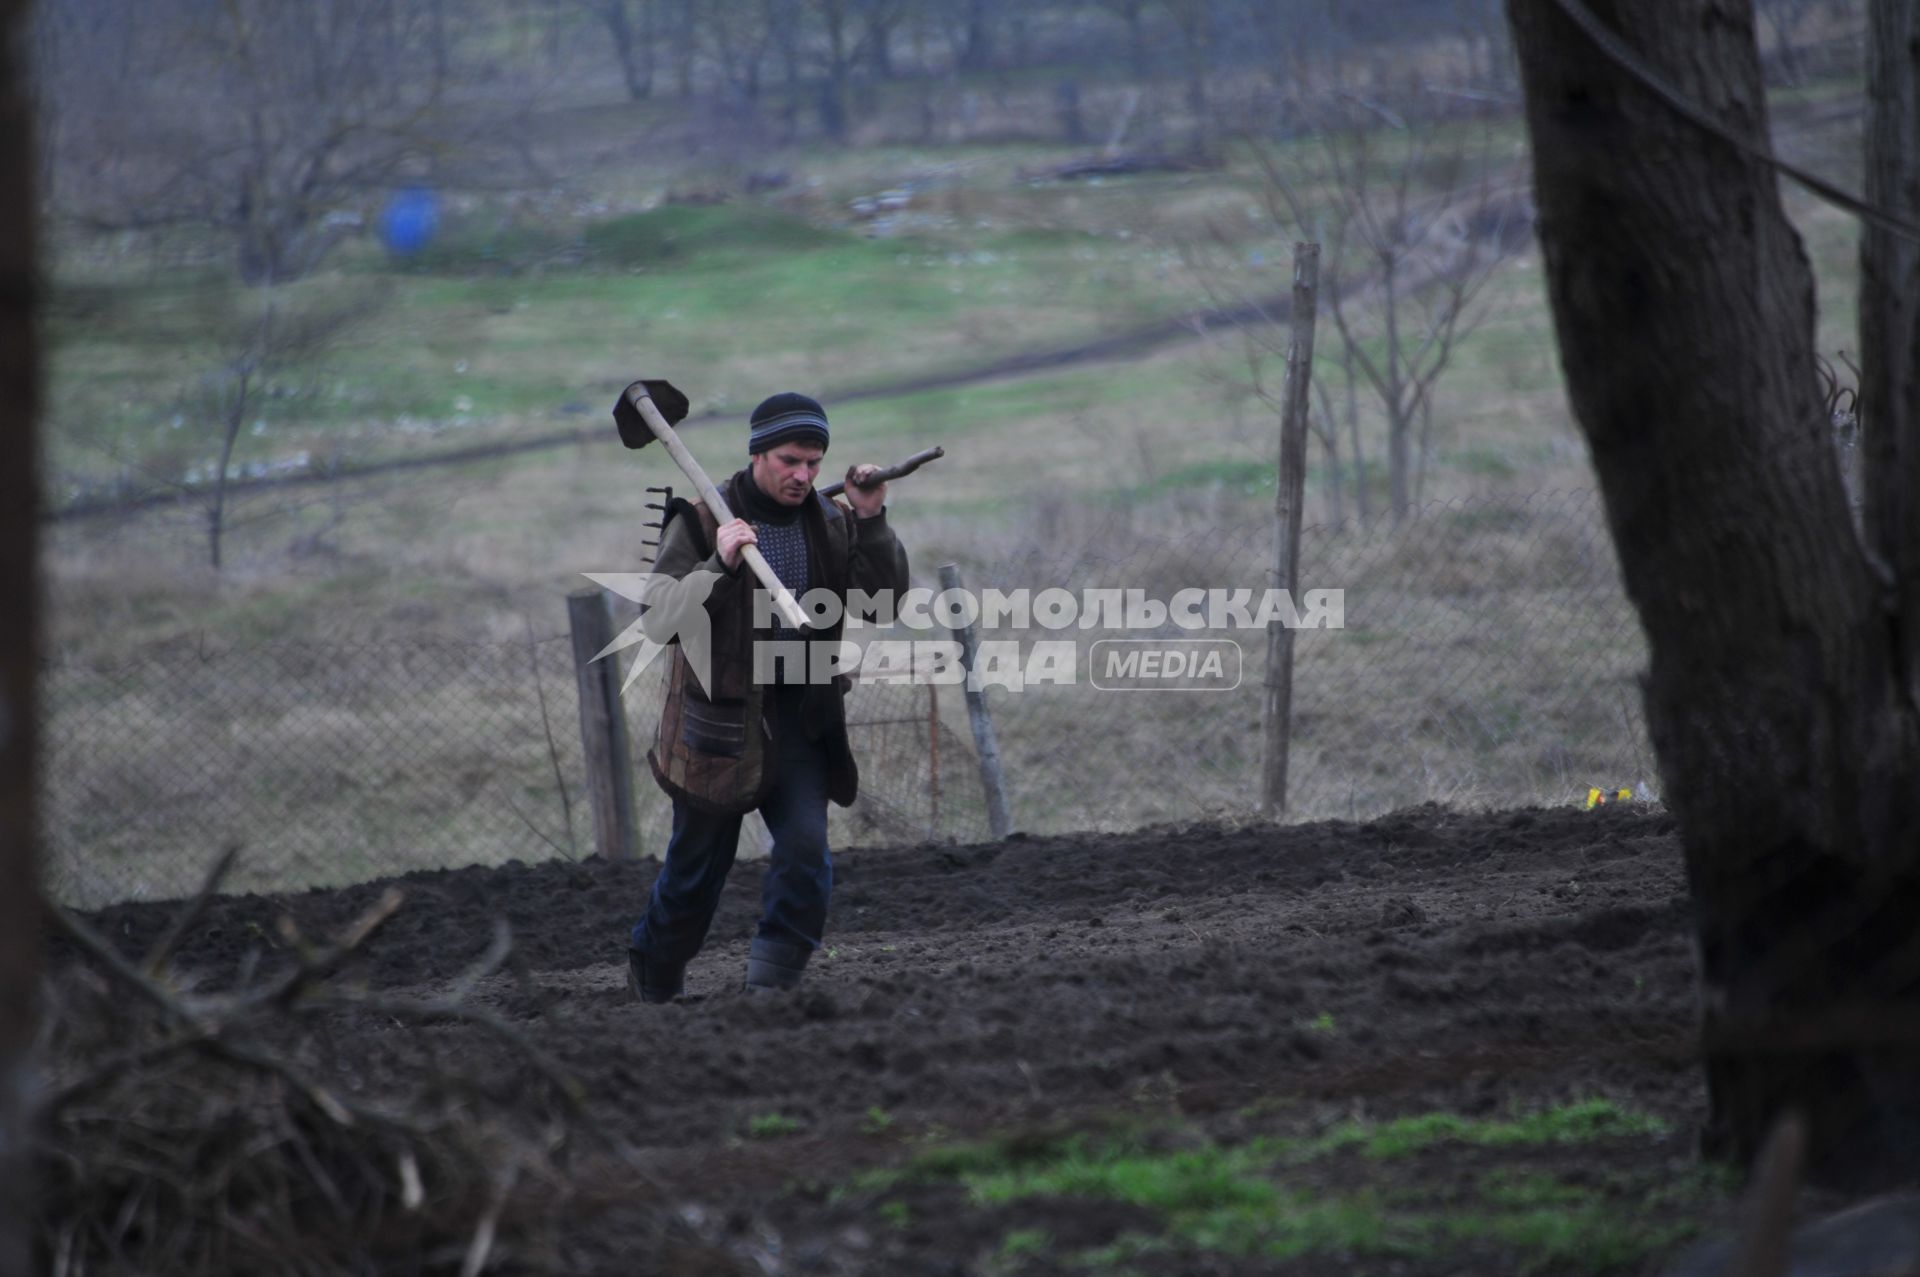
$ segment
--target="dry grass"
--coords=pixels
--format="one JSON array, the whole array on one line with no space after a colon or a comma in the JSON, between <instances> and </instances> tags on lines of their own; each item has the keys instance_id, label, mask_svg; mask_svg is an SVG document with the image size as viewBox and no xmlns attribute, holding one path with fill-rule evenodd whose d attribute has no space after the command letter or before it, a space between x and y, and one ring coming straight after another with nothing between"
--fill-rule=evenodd
<instances>
[{"instance_id":1,"label":"dry grass","mask_svg":"<svg viewBox=\"0 0 1920 1277\"><path fill-rule=\"evenodd\" d=\"M342 882L423 865L584 853L593 845L582 793L571 661L557 633L562 581L530 645L523 618L496 608L474 643L350 642L339 634L204 650L185 637L129 656L67 661L51 680L55 883L71 899L173 896L188 887L197 848L238 842L249 847L244 887ZM1589 784L1642 786L1650 768L1629 679L1642 658L1593 499L1484 500L1432 508L1400 530L1318 529L1307 536L1302 585L1345 589L1347 630L1302 633L1298 651L1293 814L1359 816L1429 799L1478 804L1576 801ZM990 692L1019 828L1110 828L1247 809L1257 801L1263 638L1242 632L1246 677L1234 693L1126 694L1098 690L1087 681L1086 644L1110 632L1072 630L1082 652L1079 684ZM923 582L950 550L973 587L1139 588L1162 600L1183 587L1253 588L1265 583L1269 532L1260 502L1214 490L1209 501L1164 495L1145 507L1052 503L997 526L953 516L901 521ZM958 692L875 686L857 689L850 704L868 799L834 820L840 843L986 835L969 729ZM659 688L650 672L627 698L637 759L649 743ZM661 846L668 813L642 767L636 783L643 848ZM419 601L416 624L457 629L461 598ZM939 731L939 808L933 802L933 731Z\"/></svg>"}]
</instances>

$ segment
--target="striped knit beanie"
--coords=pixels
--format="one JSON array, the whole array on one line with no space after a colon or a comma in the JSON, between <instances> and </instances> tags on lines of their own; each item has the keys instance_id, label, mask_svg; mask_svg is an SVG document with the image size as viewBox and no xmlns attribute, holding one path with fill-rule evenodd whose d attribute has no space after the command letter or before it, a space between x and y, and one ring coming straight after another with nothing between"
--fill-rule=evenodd
<instances>
[{"instance_id":1,"label":"striped knit beanie","mask_svg":"<svg viewBox=\"0 0 1920 1277\"><path fill-rule=\"evenodd\" d=\"M829 444L828 422L822 406L813 398L792 391L767 397L754 411L750 420L749 454L759 454L783 443L801 441L817 445L824 450Z\"/></svg>"}]
</instances>

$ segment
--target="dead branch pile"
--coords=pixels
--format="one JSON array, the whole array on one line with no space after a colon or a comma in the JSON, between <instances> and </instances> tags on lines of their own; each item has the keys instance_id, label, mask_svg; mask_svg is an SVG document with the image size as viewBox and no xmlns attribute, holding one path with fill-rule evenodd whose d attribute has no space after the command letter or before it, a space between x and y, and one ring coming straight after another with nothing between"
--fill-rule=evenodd
<instances>
[{"instance_id":1,"label":"dead branch pile","mask_svg":"<svg viewBox=\"0 0 1920 1277\"><path fill-rule=\"evenodd\" d=\"M488 952L443 999L422 1003L379 996L338 977L345 966L401 905L393 890L329 945L313 945L286 919L280 929L298 957L291 968L216 993L200 993L168 961L230 865L228 856L150 954L132 960L77 918L57 911L53 923L85 957L60 969L47 989L36 1122L37 1224L43 1271L54 1273L328 1274L381 1272L476 1274L511 1255L515 1268L537 1267L563 1183L553 1167L576 1096L574 1083L506 1021L465 1001L475 984L502 967L510 948L503 922ZM340 1028L372 1017L388 1024L472 1024L510 1041L547 1098L490 1109L455 1073L382 1081L340 1041Z\"/></svg>"}]
</instances>

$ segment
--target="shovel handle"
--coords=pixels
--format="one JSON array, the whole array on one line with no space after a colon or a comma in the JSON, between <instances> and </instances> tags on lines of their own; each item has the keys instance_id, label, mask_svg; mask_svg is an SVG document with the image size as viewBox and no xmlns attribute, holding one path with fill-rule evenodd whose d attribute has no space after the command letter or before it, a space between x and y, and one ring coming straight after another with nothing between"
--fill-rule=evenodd
<instances>
[{"instance_id":1,"label":"shovel handle","mask_svg":"<svg viewBox=\"0 0 1920 1277\"><path fill-rule=\"evenodd\" d=\"M644 383L635 383L627 392L629 401L695 488L718 523L728 523L734 517L718 490L646 393ZM782 582L756 546L749 544L741 547L741 558L772 597L775 606L787 624L797 630L806 629L808 619L789 589Z\"/></svg>"},{"instance_id":2,"label":"shovel handle","mask_svg":"<svg viewBox=\"0 0 1920 1277\"><path fill-rule=\"evenodd\" d=\"M944 456L944 448L937 446L914 454L902 462L880 469L873 477L874 483L883 483L911 474L925 464ZM848 485L845 480L839 480L816 489L820 495L829 499L842 493Z\"/></svg>"}]
</instances>

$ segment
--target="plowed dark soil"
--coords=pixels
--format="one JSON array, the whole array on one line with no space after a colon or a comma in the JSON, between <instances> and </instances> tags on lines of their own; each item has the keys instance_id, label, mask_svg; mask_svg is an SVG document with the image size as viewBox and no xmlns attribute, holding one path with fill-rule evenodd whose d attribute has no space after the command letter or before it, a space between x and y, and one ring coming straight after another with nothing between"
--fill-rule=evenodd
<instances>
[{"instance_id":1,"label":"plowed dark soil","mask_svg":"<svg viewBox=\"0 0 1920 1277\"><path fill-rule=\"evenodd\" d=\"M1152 1103L1219 1130L1260 1100L1387 1116L1440 1108L1475 1115L1600 1095L1668 1119L1682 1142L1703 1114L1692 1036L1694 981L1680 853L1665 814L1626 806L1466 815L1426 807L1365 824L1166 828L1125 835L1013 839L997 845L857 850L841 854L828 942L798 994L757 998L737 991L758 896L758 864L741 862L683 1003L641 1007L624 988L624 938L658 864L553 863L418 874L397 880L407 903L344 978L431 996L483 952L501 915L514 933L518 967L483 984L477 999L509 1018L584 1083L589 1099L576 1144L607 1149L572 1226L580 1271L953 1273L992 1271L980 1217L916 1212L911 1228L876 1229L826 1191L868 1168L897 1164L918 1141L1083 1121ZM325 935L360 914L388 883L337 892L218 900L181 951L178 964L212 985L279 962L276 920L289 914L308 935ZM452 1060L503 1103L532 1084L518 1056L494 1037L460 1024L413 1031L370 1020L347 1034L366 1048L356 1075L368 1090L426 1060ZM1024 1203L996 1218L995 1229L1043 1218L1054 1239L1093 1245L1133 1225L1137 1209L1110 1202ZM129 953L151 945L176 910L150 905L109 909L94 920ZM798 1129L765 1139L774 1113Z\"/></svg>"}]
</instances>

